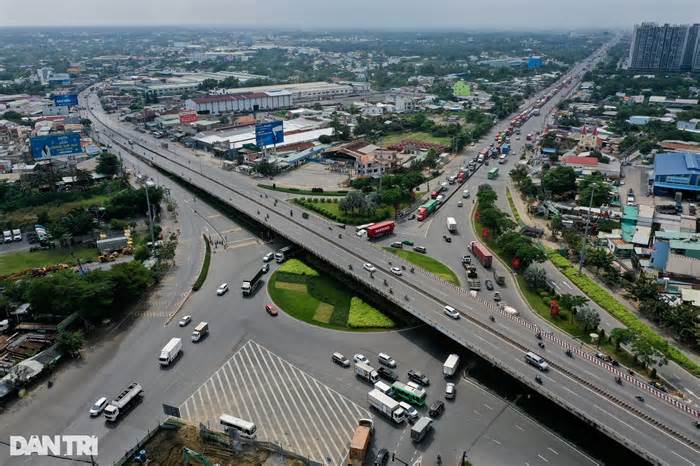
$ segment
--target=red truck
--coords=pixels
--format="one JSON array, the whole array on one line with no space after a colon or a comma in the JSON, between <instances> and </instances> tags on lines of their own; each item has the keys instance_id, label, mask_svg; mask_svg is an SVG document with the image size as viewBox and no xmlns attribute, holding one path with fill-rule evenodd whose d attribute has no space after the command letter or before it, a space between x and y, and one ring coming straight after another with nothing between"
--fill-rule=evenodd
<instances>
[{"instance_id":1,"label":"red truck","mask_svg":"<svg viewBox=\"0 0 700 466\"><path fill-rule=\"evenodd\" d=\"M395 222L390 220L375 223L366 229L368 238L373 239L386 235L393 233L395 226Z\"/></svg>"},{"instance_id":2,"label":"red truck","mask_svg":"<svg viewBox=\"0 0 700 466\"><path fill-rule=\"evenodd\" d=\"M471 241L469 248L473 254L477 257L480 262L485 268L489 268L491 266L493 257L484 246L479 243L475 241Z\"/></svg>"},{"instance_id":3,"label":"red truck","mask_svg":"<svg viewBox=\"0 0 700 466\"><path fill-rule=\"evenodd\" d=\"M463 184L466 178L466 173L463 171L459 171L458 175L457 176L457 183L461 184L462 182Z\"/></svg>"},{"instance_id":4,"label":"red truck","mask_svg":"<svg viewBox=\"0 0 700 466\"><path fill-rule=\"evenodd\" d=\"M430 197L432 199L436 199L439 194L439 191L437 190L431 192Z\"/></svg>"}]
</instances>

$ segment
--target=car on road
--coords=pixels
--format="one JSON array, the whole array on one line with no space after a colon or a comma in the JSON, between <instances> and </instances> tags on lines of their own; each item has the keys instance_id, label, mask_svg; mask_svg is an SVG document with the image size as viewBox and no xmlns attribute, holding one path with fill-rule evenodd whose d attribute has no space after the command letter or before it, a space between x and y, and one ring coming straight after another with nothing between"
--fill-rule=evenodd
<instances>
[{"instance_id":1,"label":"car on road","mask_svg":"<svg viewBox=\"0 0 700 466\"><path fill-rule=\"evenodd\" d=\"M179 320L178 324L180 327L184 327L188 325L191 322L192 318L190 315L185 315Z\"/></svg>"},{"instance_id":2,"label":"car on road","mask_svg":"<svg viewBox=\"0 0 700 466\"><path fill-rule=\"evenodd\" d=\"M370 263L364 263L363 266L364 269L370 272L375 272L377 268Z\"/></svg>"},{"instance_id":3,"label":"car on road","mask_svg":"<svg viewBox=\"0 0 700 466\"><path fill-rule=\"evenodd\" d=\"M414 246L413 250L420 253L426 253L426 248L423 246Z\"/></svg>"},{"instance_id":4,"label":"car on road","mask_svg":"<svg viewBox=\"0 0 700 466\"><path fill-rule=\"evenodd\" d=\"M367 357L362 354L358 354L360 353L353 355L353 361L356 363L367 363L368 361Z\"/></svg>"},{"instance_id":5,"label":"car on road","mask_svg":"<svg viewBox=\"0 0 700 466\"><path fill-rule=\"evenodd\" d=\"M276 316L278 315L278 311L276 307L272 304L266 304L265 307L266 312L270 315L272 316Z\"/></svg>"},{"instance_id":6,"label":"car on road","mask_svg":"<svg viewBox=\"0 0 700 466\"><path fill-rule=\"evenodd\" d=\"M457 205L459 206L457 207L461 207L463 206L463 202L460 200Z\"/></svg>"},{"instance_id":7,"label":"car on road","mask_svg":"<svg viewBox=\"0 0 700 466\"><path fill-rule=\"evenodd\" d=\"M386 466L389 462L389 457L390 459L389 451L385 448L383 448L379 450L375 459L374 465L377 466Z\"/></svg>"},{"instance_id":8,"label":"car on road","mask_svg":"<svg viewBox=\"0 0 700 466\"><path fill-rule=\"evenodd\" d=\"M496 291L495 293L494 291L494 300L498 302L499 300L500 302L502 298L501 297L500 292Z\"/></svg>"},{"instance_id":9,"label":"car on road","mask_svg":"<svg viewBox=\"0 0 700 466\"><path fill-rule=\"evenodd\" d=\"M414 242L410 240L404 240L403 239L402 244L409 246L413 246L414 244Z\"/></svg>"},{"instance_id":10,"label":"car on road","mask_svg":"<svg viewBox=\"0 0 700 466\"><path fill-rule=\"evenodd\" d=\"M332 354L331 358L334 363L341 366L346 368L350 366L350 361L342 354L338 352L336 352Z\"/></svg>"},{"instance_id":11,"label":"car on road","mask_svg":"<svg viewBox=\"0 0 700 466\"><path fill-rule=\"evenodd\" d=\"M415 422L419 417L419 414L415 407L406 402L402 401L403 402L399 402L399 406L405 411L407 419L411 423Z\"/></svg>"},{"instance_id":12,"label":"car on road","mask_svg":"<svg viewBox=\"0 0 700 466\"><path fill-rule=\"evenodd\" d=\"M493 283L490 279L486 279L485 281L485 285L486 289L490 291L494 289Z\"/></svg>"},{"instance_id":13,"label":"car on road","mask_svg":"<svg viewBox=\"0 0 700 466\"><path fill-rule=\"evenodd\" d=\"M380 366L377 370L378 375L382 378L388 381L393 383L399 379L398 375L392 370L386 367L382 366Z\"/></svg>"},{"instance_id":14,"label":"car on road","mask_svg":"<svg viewBox=\"0 0 700 466\"><path fill-rule=\"evenodd\" d=\"M400 276L402 275L402 271L401 268L397 267L393 267L389 270L395 275Z\"/></svg>"},{"instance_id":15,"label":"car on road","mask_svg":"<svg viewBox=\"0 0 700 466\"><path fill-rule=\"evenodd\" d=\"M408 379L417 383L421 385L426 386L430 385L430 382L428 377L424 374L418 371L412 369L408 371L407 376L408 374Z\"/></svg>"},{"instance_id":16,"label":"car on road","mask_svg":"<svg viewBox=\"0 0 700 466\"><path fill-rule=\"evenodd\" d=\"M403 243L398 241L394 242L392 242L390 246L393 248L403 248Z\"/></svg>"},{"instance_id":17,"label":"car on road","mask_svg":"<svg viewBox=\"0 0 700 466\"><path fill-rule=\"evenodd\" d=\"M445 242L450 243L452 242L452 240L450 236L444 235L443 234L443 238Z\"/></svg>"},{"instance_id":18,"label":"car on road","mask_svg":"<svg viewBox=\"0 0 700 466\"><path fill-rule=\"evenodd\" d=\"M265 264L264 264L261 270L264 272L262 273L267 273L270 269L270 265L271 264L267 263Z\"/></svg>"},{"instance_id":19,"label":"car on road","mask_svg":"<svg viewBox=\"0 0 700 466\"><path fill-rule=\"evenodd\" d=\"M440 400L436 400L430 407L428 413L431 418L435 418L438 417L444 412L445 408L444 402Z\"/></svg>"},{"instance_id":20,"label":"car on road","mask_svg":"<svg viewBox=\"0 0 700 466\"><path fill-rule=\"evenodd\" d=\"M397 364L395 360L389 355L385 353L379 353L378 356L378 361L383 365L392 368L396 368Z\"/></svg>"},{"instance_id":21,"label":"car on road","mask_svg":"<svg viewBox=\"0 0 700 466\"><path fill-rule=\"evenodd\" d=\"M460 314L459 313L454 307L447 305L444 308L444 313L451 318L456 320L460 318Z\"/></svg>"},{"instance_id":22,"label":"car on road","mask_svg":"<svg viewBox=\"0 0 700 466\"><path fill-rule=\"evenodd\" d=\"M471 264L471 256L469 255L464 255L462 258L462 263L467 265Z\"/></svg>"},{"instance_id":23,"label":"car on road","mask_svg":"<svg viewBox=\"0 0 700 466\"><path fill-rule=\"evenodd\" d=\"M218 287L216 292L218 296L221 296L228 292L229 288L227 283L223 283Z\"/></svg>"},{"instance_id":24,"label":"car on road","mask_svg":"<svg viewBox=\"0 0 700 466\"><path fill-rule=\"evenodd\" d=\"M99 416L107 405L108 401L106 397L101 397L97 400L96 400L92 407L90 408L89 413L91 417L94 417Z\"/></svg>"},{"instance_id":25,"label":"car on road","mask_svg":"<svg viewBox=\"0 0 700 466\"><path fill-rule=\"evenodd\" d=\"M454 399L456 394L456 389L455 384L450 382L446 384L445 391L445 398L448 399Z\"/></svg>"},{"instance_id":26,"label":"car on road","mask_svg":"<svg viewBox=\"0 0 700 466\"><path fill-rule=\"evenodd\" d=\"M265 262L269 262L273 260L274 258L274 254L273 252L269 252L263 256L263 261Z\"/></svg>"}]
</instances>

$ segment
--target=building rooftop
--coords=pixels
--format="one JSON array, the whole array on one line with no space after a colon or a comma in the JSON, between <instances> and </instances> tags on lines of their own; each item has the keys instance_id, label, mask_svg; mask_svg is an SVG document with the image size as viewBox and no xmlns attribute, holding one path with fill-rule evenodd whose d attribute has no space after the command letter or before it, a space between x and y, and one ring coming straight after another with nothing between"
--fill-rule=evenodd
<instances>
[{"instance_id":1,"label":"building rooftop","mask_svg":"<svg viewBox=\"0 0 700 466\"><path fill-rule=\"evenodd\" d=\"M561 158L561 163L568 164L580 165L593 166L598 166L599 160L595 157L571 155Z\"/></svg>"},{"instance_id":2,"label":"building rooftop","mask_svg":"<svg viewBox=\"0 0 700 466\"><path fill-rule=\"evenodd\" d=\"M655 176L678 175L696 173L700 174L700 154L696 154L685 152L676 152L672 153L660 153L655 156L654 165L654 170Z\"/></svg>"}]
</instances>

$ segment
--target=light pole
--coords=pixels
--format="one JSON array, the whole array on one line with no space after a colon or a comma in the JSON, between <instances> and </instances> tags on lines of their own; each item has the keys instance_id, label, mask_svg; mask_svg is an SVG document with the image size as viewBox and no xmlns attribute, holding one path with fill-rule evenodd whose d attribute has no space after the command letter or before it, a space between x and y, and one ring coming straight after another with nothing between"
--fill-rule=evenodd
<instances>
[{"instance_id":1,"label":"light pole","mask_svg":"<svg viewBox=\"0 0 700 466\"><path fill-rule=\"evenodd\" d=\"M581 254L579 262L579 273L581 272L585 258L587 239L590 223L592 204L595 188L593 184L589 204L589 209L585 227Z\"/></svg>"}]
</instances>

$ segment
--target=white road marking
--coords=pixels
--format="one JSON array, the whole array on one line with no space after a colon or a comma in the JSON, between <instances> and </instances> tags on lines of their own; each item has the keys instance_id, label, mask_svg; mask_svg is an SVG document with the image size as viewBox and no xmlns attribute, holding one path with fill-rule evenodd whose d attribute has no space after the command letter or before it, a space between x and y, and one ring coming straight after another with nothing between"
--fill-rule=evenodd
<instances>
[{"instance_id":1,"label":"white road marking","mask_svg":"<svg viewBox=\"0 0 700 466\"><path fill-rule=\"evenodd\" d=\"M547 449L556 455L560 455L559 454L557 451L550 447L547 447Z\"/></svg>"},{"instance_id":2,"label":"white road marking","mask_svg":"<svg viewBox=\"0 0 700 466\"><path fill-rule=\"evenodd\" d=\"M517 428L521 431L524 431L525 429L517 424L514 424L516 428Z\"/></svg>"},{"instance_id":3,"label":"white road marking","mask_svg":"<svg viewBox=\"0 0 700 466\"><path fill-rule=\"evenodd\" d=\"M493 408L487 404L483 403L483 406L490 410L493 410Z\"/></svg>"},{"instance_id":4,"label":"white road marking","mask_svg":"<svg viewBox=\"0 0 700 466\"><path fill-rule=\"evenodd\" d=\"M549 460L540 454L538 454L538 457L542 460L547 463L549 462Z\"/></svg>"},{"instance_id":5,"label":"white road marking","mask_svg":"<svg viewBox=\"0 0 700 466\"><path fill-rule=\"evenodd\" d=\"M680 455L674 451L671 450L671 454L672 453L676 456L680 458L689 464L693 466L695 466L696 463L695 463Z\"/></svg>"},{"instance_id":6,"label":"white road marking","mask_svg":"<svg viewBox=\"0 0 700 466\"><path fill-rule=\"evenodd\" d=\"M562 281L562 284L569 288L569 289L573 289L573 288L568 282L564 281Z\"/></svg>"}]
</instances>

